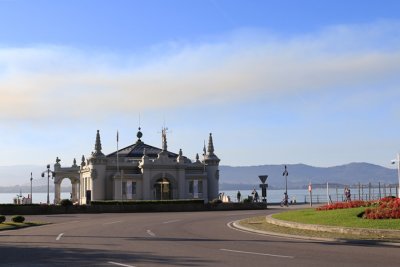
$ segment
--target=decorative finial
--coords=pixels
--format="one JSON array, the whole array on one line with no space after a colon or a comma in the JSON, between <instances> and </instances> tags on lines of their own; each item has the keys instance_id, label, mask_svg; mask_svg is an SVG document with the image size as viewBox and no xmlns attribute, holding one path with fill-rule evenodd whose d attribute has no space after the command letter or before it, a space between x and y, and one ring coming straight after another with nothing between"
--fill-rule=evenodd
<instances>
[{"instance_id":1,"label":"decorative finial","mask_svg":"<svg viewBox=\"0 0 400 267\"><path fill-rule=\"evenodd\" d=\"M74 158L73 162L73 166L77 166L76 163L76 158Z\"/></svg>"},{"instance_id":2,"label":"decorative finial","mask_svg":"<svg viewBox=\"0 0 400 267\"><path fill-rule=\"evenodd\" d=\"M137 142L141 142L141 139L143 135L141 131L141 127L138 127L137 138L138 138Z\"/></svg>"},{"instance_id":3,"label":"decorative finial","mask_svg":"<svg viewBox=\"0 0 400 267\"><path fill-rule=\"evenodd\" d=\"M94 156L104 156L104 155L101 150L102 150L102 146L101 143L99 130L97 130L95 146L95 151L91 154Z\"/></svg>"},{"instance_id":4,"label":"decorative finial","mask_svg":"<svg viewBox=\"0 0 400 267\"><path fill-rule=\"evenodd\" d=\"M162 149L163 151L167 151L167 140L166 133L168 129L168 128L163 127L162 130Z\"/></svg>"},{"instance_id":5,"label":"decorative finial","mask_svg":"<svg viewBox=\"0 0 400 267\"><path fill-rule=\"evenodd\" d=\"M207 148L208 155L213 155L214 153L214 148L213 144L212 133L209 134L208 149Z\"/></svg>"},{"instance_id":6,"label":"decorative finial","mask_svg":"<svg viewBox=\"0 0 400 267\"><path fill-rule=\"evenodd\" d=\"M199 161L199 155L200 154L196 153L196 161Z\"/></svg>"},{"instance_id":7,"label":"decorative finial","mask_svg":"<svg viewBox=\"0 0 400 267\"><path fill-rule=\"evenodd\" d=\"M62 161L58 158L60 157L56 157L56 164L61 164L58 162Z\"/></svg>"},{"instance_id":8,"label":"decorative finial","mask_svg":"<svg viewBox=\"0 0 400 267\"><path fill-rule=\"evenodd\" d=\"M86 156L82 155L81 162L81 166L85 166L86 165L85 161L85 157Z\"/></svg>"},{"instance_id":9,"label":"decorative finial","mask_svg":"<svg viewBox=\"0 0 400 267\"><path fill-rule=\"evenodd\" d=\"M179 157L182 157L183 153L182 154L182 149L180 149L179 152Z\"/></svg>"},{"instance_id":10,"label":"decorative finial","mask_svg":"<svg viewBox=\"0 0 400 267\"><path fill-rule=\"evenodd\" d=\"M99 130L97 130L96 138L95 149L96 152L101 152L102 149L100 137Z\"/></svg>"}]
</instances>

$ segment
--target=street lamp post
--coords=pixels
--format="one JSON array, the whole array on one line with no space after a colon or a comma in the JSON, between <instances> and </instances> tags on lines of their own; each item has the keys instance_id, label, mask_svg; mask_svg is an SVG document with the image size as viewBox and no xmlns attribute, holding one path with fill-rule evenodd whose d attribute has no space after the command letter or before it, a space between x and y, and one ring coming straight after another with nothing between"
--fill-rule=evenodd
<instances>
[{"instance_id":1,"label":"street lamp post","mask_svg":"<svg viewBox=\"0 0 400 267\"><path fill-rule=\"evenodd\" d=\"M48 177L47 186L47 205L51 204L50 203L49 190L49 185L50 173L53 179L54 175L54 172L50 170L50 164L47 165L47 170L43 172L42 172L41 176L44 177L45 177L45 173L47 172L47 179Z\"/></svg>"},{"instance_id":2,"label":"street lamp post","mask_svg":"<svg viewBox=\"0 0 400 267\"><path fill-rule=\"evenodd\" d=\"M393 164L397 163L398 177L397 195L400 199L400 153L397 153L397 158L391 161L392 165Z\"/></svg>"},{"instance_id":3,"label":"street lamp post","mask_svg":"<svg viewBox=\"0 0 400 267\"><path fill-rule=\"evenodd\" d=\"M288 173L286 164L284 168L285 168L285 169L283 173L283 176L285 176L285 193L287 196L287 179Z\"/></svg>"},{"instance_id":4,"label":"street lamp post","mask_svg":"<svg viewBox=\"0 0 400 267\"><path fill-rule=\"evenodd\" d=\"M30 194L31 204L33 204L32 189L32 182L33 180L32 173L31 171L30 183L31 187L30 185Z\"/></svg>"}]
</instances>

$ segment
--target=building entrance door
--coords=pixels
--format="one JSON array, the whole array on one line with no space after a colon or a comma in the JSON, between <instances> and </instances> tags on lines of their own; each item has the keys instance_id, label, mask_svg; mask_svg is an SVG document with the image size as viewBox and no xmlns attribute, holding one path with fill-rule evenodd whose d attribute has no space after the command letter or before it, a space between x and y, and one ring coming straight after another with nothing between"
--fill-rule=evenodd
<instances>
[{"instance_id":1,"label":"building entrance door","mask_svg":"<svg viewBox=\"0 0 400 267\"><path fill-rule=\"evenodd\" d=\"M157 180L154 185L154 190L155 196L153 197L157 200L168 200L172 199L172 189L170 181L166 178L161 178Z\"/></svg>"}]
</instances>

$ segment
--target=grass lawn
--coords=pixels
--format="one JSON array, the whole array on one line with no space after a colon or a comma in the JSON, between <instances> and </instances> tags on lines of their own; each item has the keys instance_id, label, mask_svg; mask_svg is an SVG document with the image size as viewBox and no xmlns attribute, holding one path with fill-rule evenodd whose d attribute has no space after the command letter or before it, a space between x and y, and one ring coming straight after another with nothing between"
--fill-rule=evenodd
<instances>
[{"instance_id":1,"label":"grass lawn","mask_svg":"<svg viewBox=\"0 0 400 267\"><path fill-rule=\"evenodd\" d=\"M297 210L293 210L275 214L271 216L277 219L301 223L345 227L379 229L400 230L400 219L383 219L379 220L363 219L357 216L365 210L364 206L359 208L355 208L321 211L317 211L313 208ZM379 233L364 233L360 234L340 233L333 233L320 231L306 230L280 226L274 225L266 222L265 216L259 216L239 221L239 224L245 227L252 229L291 235L304 236L322 238L329 238L347 240L379 240L379 242L386 241L400 242L400 232L395 232L387 233L383 235Z\"/></svg>"},{"instance_id":2,"label":"grass lawn","mask_svg":"<svg viewBox=\"0 0 400 267\"><path fill-rule=\"evenodd\" d=\"M362 228L381 229L385 229L400 230L400 219L386 219L378 220L364 219L356 216L361 213L365 210L364 206L359 208L355 208L321 211L317 211L313 208L298 210L283 212L278 214L274 214L272 217L277 219L296 222L301 223L311 224L315 224L345 227Z\"/></svg>"}]
</instances>

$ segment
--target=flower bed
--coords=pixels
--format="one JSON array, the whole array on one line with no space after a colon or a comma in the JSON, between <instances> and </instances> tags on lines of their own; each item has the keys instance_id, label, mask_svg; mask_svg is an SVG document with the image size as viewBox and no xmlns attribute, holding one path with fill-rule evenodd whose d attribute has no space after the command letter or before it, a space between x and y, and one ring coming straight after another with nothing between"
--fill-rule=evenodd
<instances>
[{"instance_id":1,"label":"flower bed","mask_svg":"<svg viewBox=\"0 0 400 267\"><path fill-rule=\"evenodd\" d=\"M351 208L364 207L368 207L372 205L374 203L369 201L353 200L355 201L344 202L340 202L324 205L317 208L316 209L316 210L321 211L327 210L344 209Z\"/></svg>"},{"instance_id":2,"label":"flower bed","mask_svg":"<svg viewBox=\"0 0 400 267\"><path fill-rule=\"evenodd\" d=\"M400 219L400 198L390 197L386 197L376 201L359 201L359 200L347 202L340 202L322 206L316 209L318 211L332 210L339 209L355 208L360 207L367 207L362 215L362 218L367 219Z\"/></svg>"},{"instance_id":3,"label":"flower bed","mask_svg":"<svg viewBox=\"0 0 400 267\"><path fill-rule=\"evenodd\" d=\"M382 199L378 201L378 206L374 208L367 208L363 214L363 218L370 219L400 219L400 198L396 198L388 197Z\"/></svg>"}]
</instances>

